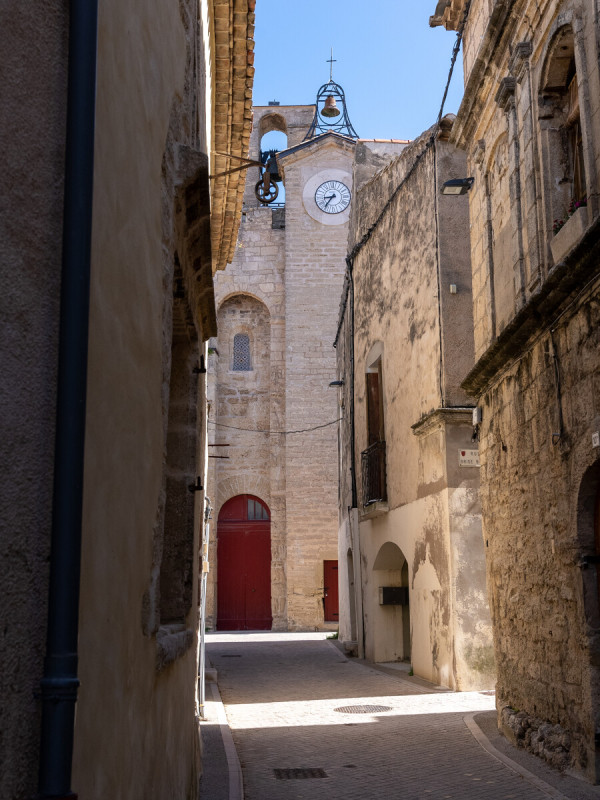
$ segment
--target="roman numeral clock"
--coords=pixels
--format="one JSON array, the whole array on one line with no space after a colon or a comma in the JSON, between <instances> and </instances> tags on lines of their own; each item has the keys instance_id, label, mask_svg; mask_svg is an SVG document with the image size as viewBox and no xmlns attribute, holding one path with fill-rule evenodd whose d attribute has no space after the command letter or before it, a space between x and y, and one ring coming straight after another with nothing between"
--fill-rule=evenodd
<instances>
[{"instance_id":1,"label":"roman numeral clock","mask_svg":"<svg viewBox=\"0 0 600 800\"><path fill-rule=\"evenodd\" d=\"M348 222L350 211L352 179L350 155L348 171L335 167L321 168L306 180L303 188L302 199L305 210L314 219L321 224L329 226L337 226ZM332 149L325 148L321 156L321 165L332 156Z\"/></svg>"},{"instance_id":2,"label":"roman numeral clock","mask_svg":"<svg viewBox=\"0 0 600 800\"><path fill-rule=\"evenodd\" d=\"M342 182L338 180L329 180L320 185L315 192L315 202L319 209L325 213L332 214L337 214L342 212L349 206L351 195L349 188Z\"/></svg>"}]
</instances>

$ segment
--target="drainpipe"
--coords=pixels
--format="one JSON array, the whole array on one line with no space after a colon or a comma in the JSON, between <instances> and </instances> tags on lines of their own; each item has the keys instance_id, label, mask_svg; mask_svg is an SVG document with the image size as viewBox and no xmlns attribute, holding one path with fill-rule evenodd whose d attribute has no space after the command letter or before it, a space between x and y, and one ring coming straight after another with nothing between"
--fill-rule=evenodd
<instances>
[{"instance_id":1,"label":"drainpipe","mask_svg":"<svg viewBox=\"0 0 600 800\"><path fill-rule=\"evenodd\" d=\"M350 390L350 410L351 432L351 484L352 508L357 508L357 490L356 473L355 450L355 410L354 397L355 381L354 328L354 290L353 267L353 261L348 258L348 275L350 283Z\"/></svg>"},{"instance_id":2,"label":"drainpipe","mask_svg":"<svg viewBox=\"0 0 600 800\"><path fill-rule=\"evenodd\" d=\"M355 422L355 351L354 346L355 324L355 291L353 271L353 258L347 258L348 275L350 284L349 308L350 314L350 412L351 436L351 479L352 511L356 511L357 520L356 535L356 549L353 541L353 550L356 550L356 556L358 560L358 567L360 595L360 614L362 651L359 647L359 656L365 658L366 638L364 616L364 584L362 570L362 562L360 542L360 527L358 521L358 498L356 474ZM350 521L352 531L353 526L352 519Z\"/></svg>"},{"instance_id":3,"label":"drainpipe","mask_svg":"<svg viewBox=\"0 0 600 800\"><path fill-rule=\"evenodd\" d=\"M69 50L62 253L61 289L53 507L46 653L41 688L42 712L38 797L59 800L78 797L70 790L75 711L78 690L77 661L83 480L89 312L90 260L91 241L97 33L97 0L71 0L69 8Z\"/></svg>"}]
</instances>

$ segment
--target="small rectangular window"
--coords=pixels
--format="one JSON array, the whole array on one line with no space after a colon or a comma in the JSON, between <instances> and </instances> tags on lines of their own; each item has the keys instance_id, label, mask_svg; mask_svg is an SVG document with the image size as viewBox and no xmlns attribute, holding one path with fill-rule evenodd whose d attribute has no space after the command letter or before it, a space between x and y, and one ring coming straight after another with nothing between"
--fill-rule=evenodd
<instances>
[{"instance_id":1,"label":"small rectangular window","mask_svg":"<svg viewBox=\"0 0 600 800\"><path fill-rule=\"evenodd\" d=\"M246 334L237 334L234 336L233 347L233 362L232 367L233 371L251 371L250 346L249 336Z\"/></svg>"}]
</instances>

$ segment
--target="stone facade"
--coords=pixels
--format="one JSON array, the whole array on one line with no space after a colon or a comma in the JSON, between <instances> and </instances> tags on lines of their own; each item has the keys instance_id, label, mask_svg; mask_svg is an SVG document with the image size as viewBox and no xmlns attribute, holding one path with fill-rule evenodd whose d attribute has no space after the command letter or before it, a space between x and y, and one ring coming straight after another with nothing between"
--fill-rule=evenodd
<instances>
[{"instance_id":1,"label":"stone facade","mask_svg":"<svg viewBox=\"0 0 600 800\"><path fill-rule=\"evenodd\" d=\"M0 797L67 796L97 798L197 797L201 760L197 713L198 541L202 526L204 495L187 489L206 470L206 382L194 372L216 327L212 273L228 255L227 242L236 239L243 180L208 182L212 149L243 155L249 141L252 64L253 0L138 4L109 1L99 4L91 278L81 545L81 590L65 616L79 618L78 681L72 772L67 748L59 785L37 780L40 761L52 762L60 742L41 734L40 683L45 707L74 708L60 682L42 681L45 665L74 659L45 652L50 569L54 569L60 538L54 539L52 556L54 448L61 289L62 216L67 98L68 3L53 11L44 4L5 3L1 12L2 72L6 76L0 124L8 164L3 183L1 255L7 275L1 304L8 337L3 339L2 460L7 478L2 488L2 641L0 671L2 685ZM52 618L52 629L65 629L64 618ZM74 487L83 476L69 472Z\"/></svg>"},{"instance_id":2,"label":"stone facade","mask_svg":"<svg viewBox=\"0 0 600 800\"><path fill-rule=\"evenodd\" d=\"M340 552L341 613L340 637L355 642L358 653L378 662L407 661L417 675L457 690L489 688L494 682L493 650L485 584L485 564L478 495L479 478L469 398L459 386L473 355L467 200L442 197L439 192L442 182L465 172L465 156L446 140L453 121L445 117L440 128L423 134L355 193L349 236L349 265L337 341L340 400L345 412L341 429ZM399 594L391 602L382 592Z\"/></svg>"},{"instance_id":3,"label":"stone facade","mask_svg":"<svg viewBox=\"0 0 600 800\"><path fill-rule=\"evenodd\" d=\"M253 193L259 172L254 167L248 170L243 218L235 258L225 271L217 275L218 338L211 345L209 372L215 381L210 391L209 442L228 446L211 448L210 489L217 519L224 503L242 493L258 497L271 511L271 606L273 630L337 628L337 622L324 620L324 561L337 559L337 479L336 424L338 413L336 392L327 385L335 378L335 354L331 345L335 336L337 300L342 287L347 234L347 213L337 215L334 224L314 206L314 192L320 182L342 175L351 189L354 140L329 133L304 142L314 114L314 106L255 107L250 157L257 158L263 134L275 129L287 134L287 148L277 155L285 186L285 208L260 207ZM219 586L218 541L212 541L208 623L216 625ZM251 369L237 372L232 365L235 334L249 335Z\"/></svg>"},{"instance_id":4,"label":"stone facade","mask_svg":"<svg viewBox=\"0 0 600 800\"><path fill-rule=\"evenodd\" d=\"M582 769L593 782L599 779L600 702L598 581L600 456L599 253L600 79L598 63L598 8L593 2L499 2L473 1L465 29L465 95L452 135L455 142L468 149L468 173L475 178L470 200L476 361L463 385L476 400L483 414L479 431L482 471L482 504L489 593L498 668L497 704L499 723L508 735L556 764ZM436 20L454 29L464 14L465 3L453 0Z\"/></svg>"}]
</instances>

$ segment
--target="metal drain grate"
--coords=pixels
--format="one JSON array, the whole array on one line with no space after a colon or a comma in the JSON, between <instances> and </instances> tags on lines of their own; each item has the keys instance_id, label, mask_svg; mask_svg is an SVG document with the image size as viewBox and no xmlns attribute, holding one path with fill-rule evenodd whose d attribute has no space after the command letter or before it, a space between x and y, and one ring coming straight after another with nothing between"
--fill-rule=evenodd
<instances>
[{"instance_id":1,"label":"metal drain grate","mask_svg":"<svg viewBox=\"0 0 600 800\"><path fill-rule=\"evenodd\" d=\"M307 779L322 778L327 778L328 776L322 768L284 768L282 769L274 769L275 778L279 780Z\"/></svg>"},{"instance_id":2,"label":"metal drain grate","mask_svg":"<svg viewBox=\"0 0 600 800\"><path fill-rule=\"evenodd\" d=\"M356 705L354 706L349 706L339 707L333 710L340 713L357 714L365 714L386 712L392 710L392 707L380 705Z\"/></svg>"},{"instance_id":3,"label":"metal drain grate","mask_svg":"<svg viewBox=\"0 0 600 800\"><path fill-rule=\"evenodd\" d=\"M239 654L220 654L220 657L223 658L241 658L241 655Z\"/></svg>"}]
</instances>

